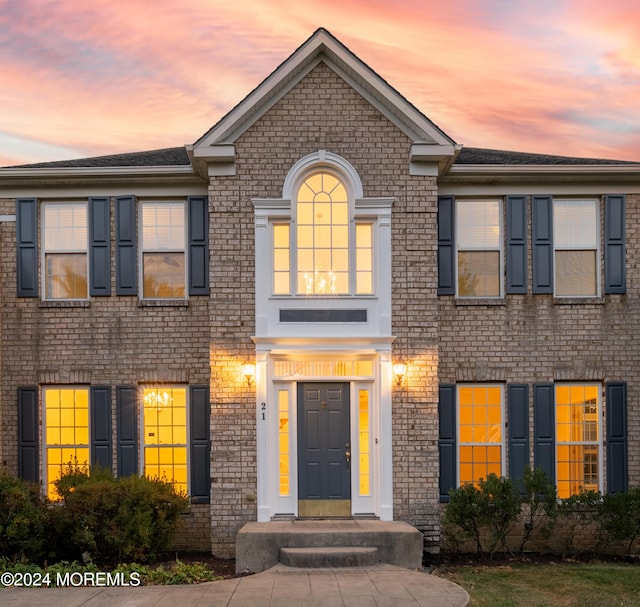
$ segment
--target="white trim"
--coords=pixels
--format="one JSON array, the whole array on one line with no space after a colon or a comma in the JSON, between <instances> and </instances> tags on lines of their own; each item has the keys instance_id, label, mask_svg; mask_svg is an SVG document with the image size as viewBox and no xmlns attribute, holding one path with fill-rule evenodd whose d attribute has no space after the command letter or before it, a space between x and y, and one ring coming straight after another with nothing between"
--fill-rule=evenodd
<instances>
[{"instance_id":1,"label":"white trim","mask_svg":"<svg viewBox=\"0 0 640 607\"><path fill-rule=\"evenodd\" d=\"M322 150L318 150L298 160L290 169L285 179L283 187L283 199L294 200L296 196L299 185L305 178L309 172L325 168L332 169L340 174L343 179L346 178L346 183L344 183L353 199L362 198L363 194L363 187L359 175L353 166L344 158L336 154Z\"/></svg>"},{"instance_id":2,"label":"white trim","mask_svg":"<svg viewBox=\"0 0 640 607\"><path fill-rule=\"evenodd\" d=\"M383 520L393 520L391 392L391 344L376 352L347 348L330 352L307 347L306 351L293 353L272 343L271 347L259 346L257 350L256 416L257 424L257 513L259 522L266 522L277 516L298 516L297 451L297 383L319 381L350 382L350 400L352 463L359 460L357 430L357 388L367 388L370 392L370 473L371 495L359 496L358 465L352 465L352 514L373 515ZM370 359L373 365L373 377L345 377L341 376L277 378L273 377L275 360L290 357L296 361L302 357L314 359L328 359L337 357L353 360ZM279 453L277 399L279 390L287 390L289 394L289 412L290 494L286 496L279 495Z\"/></svg>"}]
</instances>

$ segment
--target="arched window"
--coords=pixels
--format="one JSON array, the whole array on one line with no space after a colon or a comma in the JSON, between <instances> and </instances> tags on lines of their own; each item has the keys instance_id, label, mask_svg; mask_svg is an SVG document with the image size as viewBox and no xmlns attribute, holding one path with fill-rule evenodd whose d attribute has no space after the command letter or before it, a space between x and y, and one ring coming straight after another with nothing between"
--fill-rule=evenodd
<instances>
[{"instance_id":1,"label":"arched window","mask_svg":"<svg viewBox=\"0 0 640 607\"><path fill-rule=\"evenodd\" d=\"M292 230L289 223L273 222L273 290L276 295L291 294L312 296L333 295L369 295L373 293L373 223L371 219L354 219L353 206L347 185L339 174L327 168L320 167L305 174L293 191L292 209L296 228Z\"/></svg>"}]
</instances>

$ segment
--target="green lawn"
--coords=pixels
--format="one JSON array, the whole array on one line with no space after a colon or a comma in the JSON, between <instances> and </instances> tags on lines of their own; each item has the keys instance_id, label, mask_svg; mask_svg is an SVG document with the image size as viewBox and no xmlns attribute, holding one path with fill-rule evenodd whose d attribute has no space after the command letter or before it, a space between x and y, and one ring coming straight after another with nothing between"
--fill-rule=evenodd
<instances>
[{"instance_id":1,"label":"green lawn","mask_svg":"<svg viewBox=\"0 0 640 607\"><path fill-rule=\"evenodd\" d=\"M594 563L563 563L525 564L513 563L497 565L466 565L444 566L433 572L460 585L469 592L471 599L469 605L475 607L622 607L640 606L640 564L598 562Z\"/></svg>"}]
</instances>

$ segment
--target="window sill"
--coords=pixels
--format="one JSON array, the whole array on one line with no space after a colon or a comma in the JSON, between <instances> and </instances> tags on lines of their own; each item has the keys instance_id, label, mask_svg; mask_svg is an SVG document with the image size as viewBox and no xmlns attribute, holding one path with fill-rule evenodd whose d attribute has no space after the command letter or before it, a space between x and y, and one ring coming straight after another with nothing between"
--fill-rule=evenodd
<instances>
[{"instance_id":1,"label":"window sill","mask_svg":"<svg viewBox=\"0 0 640 607\"><path fill-rule=\"evenodd\" d=\"M186 299L168 299L164 300L138 300L138 307L188 307L190 302Z\"/></svg>"},{"instance_id":2,"label":"window sill","mask_svg":"<svg viewBox=\"0 0 640 607\"><path fill-rule=\"evenodd\" d=\"M503 298L455 298L456 306L502 306L506 305L506 300Z\"/></svg>"},{"instance_id":3,"label":"window sill","mask_svg":"<svg viewBox=\"0 0 640 607\"><path fill-rule=\"evenodd\" d=\"M557 297L553 296L553 304L562 305L601 305L605 304L605 297Z\"/></svg>"},{"instance_id":4,"label":"window sill","mask_svg":"<svg viewBox=\"0 0 640 607\"><path fill-rule=\"evenodd\" d=\"M90 300L46 300L40 302L39 305L40 308L88 308L92 305Z\"/></svg>"}]
</instances>

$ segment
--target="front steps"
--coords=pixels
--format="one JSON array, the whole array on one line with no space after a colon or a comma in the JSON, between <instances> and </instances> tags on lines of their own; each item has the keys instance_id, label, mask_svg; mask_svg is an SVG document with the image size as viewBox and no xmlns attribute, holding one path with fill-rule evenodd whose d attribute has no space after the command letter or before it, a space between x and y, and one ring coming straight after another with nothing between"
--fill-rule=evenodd
<instances>
[{"instance_id":1,"label":"front steps","mask_svg":"<svg viewBox=\"0 0 640 607\"><path fill-rule=\"evenodd\" d=\"M379 563L386 563L409 569L418 569L422 567L423 534L407 523L398 521L360 520L302 520L272 521L265 523L248 523L239 532L236 539L236 573L256 573L271 568L280 562L292 566L308 568L324 567L369 566Z\"/></svg>"},{"instance_id":2,"label":"front steps","mask_svg":"<svg viewBox=\"0 0 640 607\"><path fill-rule=\"evenodd\" d=\"M380 563L378 547L314 547L302 548L280 547L280 562L285 565L293 567L304 568L360 567L372 566Z\"/></svg>"}]
</instances>

